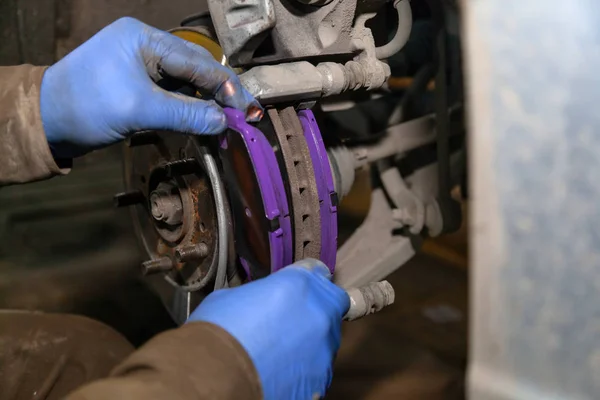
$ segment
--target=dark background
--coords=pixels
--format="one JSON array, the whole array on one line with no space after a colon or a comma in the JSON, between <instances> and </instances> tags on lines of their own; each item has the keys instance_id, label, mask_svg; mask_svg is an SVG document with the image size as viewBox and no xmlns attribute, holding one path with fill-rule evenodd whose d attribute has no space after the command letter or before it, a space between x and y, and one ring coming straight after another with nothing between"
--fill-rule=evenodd
<instances>
[{"instance_id":1,"label":"dark background","mask_svg":"<svg viewBox=\"0 0 600 400\"><path fill-rule=\"evenodd\" d=\"M86 40L103 27L121 16L131 16L162 29L168 29L179 25L180 22L186 15L206 10L206 2L201 0L25 0L1 0L0 5L0 65L8 65L20 63L29 63L41 65L50 64L63 56Z\"/></svg>"}]
</instances>

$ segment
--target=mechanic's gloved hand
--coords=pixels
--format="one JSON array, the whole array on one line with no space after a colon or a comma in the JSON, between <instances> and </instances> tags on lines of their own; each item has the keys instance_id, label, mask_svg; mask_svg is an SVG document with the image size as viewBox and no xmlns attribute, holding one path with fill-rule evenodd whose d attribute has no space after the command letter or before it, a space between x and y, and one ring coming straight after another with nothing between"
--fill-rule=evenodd
<instances>
[{"instance_id":1,"label":"mechanic's gloved hand","mask_svg":"<svg viewBox=\"0 0 600 400\"><path fill-rule=\"evenodd\" d=\"M55 157L66 158L78 156L121 140L135 131L146 129L162 129L198 134L214 134L222 132L226 127L225 117L220 106L213 102L208 102L162 90L154 83L165 77L176 78L194 85L202 92L211 93L219 104L251 112L254 116L261 107L243 87L234 73L214 60L210 53L201 47L169 34L146 25L132 18L122 18L105 28L45 72L41 88L41 117L48 141Z\"/></svg>"},{"instance_id":2,"label":"mechanic's gloved hand","mask_svg":"<svg viewBox=\"0 0 600 400\"><path fill-rule=\"evenodd\" d=\"M219 290L209 295L191 315L188 321L207 321L222 327L239 341L251 357L260 377L265 399L308 400L324 395L332 380L332 362L340 344L342 319L349 307L349 298L345 291L330 282L330 273L326 266L317 260L305 260L262 279L236 288Z\"/></svg>"}]
</instances>

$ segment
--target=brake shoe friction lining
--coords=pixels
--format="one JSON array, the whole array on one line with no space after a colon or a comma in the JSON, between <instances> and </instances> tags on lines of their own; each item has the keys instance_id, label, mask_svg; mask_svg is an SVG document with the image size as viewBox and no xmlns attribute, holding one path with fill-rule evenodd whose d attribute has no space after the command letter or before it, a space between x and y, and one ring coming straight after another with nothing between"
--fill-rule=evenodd
<instances>
[{"instance_id":1,"label":"brake shoe friction lining","mask_svg":"<svg viewBox=\"0 0 600 400\"><path fill-rule=\"evenodd\" d=\"M272 109L268 111L269 115L279 142L285 165L291 197L291 207L293 211L294 249L294 260L296 261L307 258L319 259L321 255L321 229L319 197L316 183L313 163L305 137L303 128L293 107L289 107L279 111Z\"/></svg>"}]
</instances>

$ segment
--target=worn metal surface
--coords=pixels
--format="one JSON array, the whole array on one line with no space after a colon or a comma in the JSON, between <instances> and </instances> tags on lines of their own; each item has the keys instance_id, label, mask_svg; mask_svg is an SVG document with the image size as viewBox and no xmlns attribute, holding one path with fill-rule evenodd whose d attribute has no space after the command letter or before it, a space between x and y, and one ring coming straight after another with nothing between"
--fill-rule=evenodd
<instances>
[{"instance_id":1,"label":"worn metal surface","mask_svg":"<svg viewBox=\"0 0 600 400\"><path fill-rule=\"evenodd\" d=\"M149 275L161 273L166 273L172 270L174 263L171 258L167 257L160 257L162 258L153 259L142 262L142 275L146 276Z\"/></svg>"},{"instance_id":2,"label":"worn metal surface","mask_svg":"<svg viewBox=\"0 0 600 400\"><path fill-rule=\"evenodd\" d=\"M208 0L211 16L220 42L232 65L237 66L268 62L283 61L316 56L337 54L350 55L354 49L351 42L351 32L357 6L356 1L334 0L320 7L316 7L286 0L253 0L249 1L233 0Z\"/></svg>"},{"instance_id":3,"label":"worn metal surface","mask_svg":"<svg viewBox=\"0 0 600 400\"><path fill-rule=\"evenodd\" d=\"M181 197L177 194L172 193L174 189L165 185L166 189L161 190L160 184L157 189L150 194L150 207L151 213L154 219L165 222L168 225L177 225L183 223L183 206Z\"/></svg>"},{"instance_id":4,"label":"worn metal surface","mask_svg":"<svg viewBox=\"0 0 600 400\"><path fill-rule=\"evenodd\" d=\"M466 26L466 69L468 73L472 204L472 313L469 391L471 399L597 399L600 395L600 224L599 202L600 150L600 113L596 110L600 99L600 2L584 0L532 2L516 0L463 1Z\"/></svg>"},{"instance_id":5,"label":"worn metal surface","mask_svg":"<svg viewBox=\"0 0 600 400\"><path fill-rule=\"evenodd\" d=\"M377 312L394 303L395 297L395 292L391 284L387 281L375 282L356 288L347 289L347 293L350 299L350 307L347 313L344 315L343 320L352 321Z\"/></svg>"},{"instance_id":6,"label":"worn metal surface","mask_svg":"<svg viewBox=\"0 0 600 400\"><path fill-rule=\"evenodd\" d=\"M421 236L412 235L407 229L410 224L395 217L395 209L404 204L424 204L420 223L436 233L439 229L439 224L445 222L438 219L440 211L433 201L438 195L437 162L424 166L401 178L402 182L392 177L388 185L379 183L372 189L370 210L362 224L343 245L339 250L334 280L339 285L346 288L359 286L383 279L408 261L415 253L415 249L420 246ZM453 169L459 171L464 159L460 151L451 158ZM416 207L412 206L406 210L411 219L416 219ZM379 176L383 179L386 174L394 174L394 169L389 169ZM459 182L459 174L452 176L452 182ZM410 196L406 193L410 187ZM400 185L405 185L404 191Z\"/></svg>"},{"instance_id":7,"label":"worn metal surface","mask_svg":"<svg viewBox=\"0 0 600 400\"><path fill-rule=\"evenodd\" d=\"M392 209L382 189L377 188L372 192L370 210L364 222L344 244L338 252L338 259L334 276L334 282L340 286L346 288L361 286L370 282L377 281L387 276L411 258L416 253L409 238L400 234L401 224L392 219Z\"/></svg>"},{"instance_id":8,"label":"worn metal surface","mask_svg":"<svg viewBox=\"0 0 600 400\"><path fill-rule=\"evenodd\" d=\"M275 4L273 0L218 0L209 2L210 15L220 43L233 66L239 66L252 61L256 50L264 40L268 38L270 31L276 24Z\"/></svg>"},{"instance_id":9,"label":"worn metal surface","mask_svg":"<svg viewBox=\"0 0 600 400\"><path fill-rule=\"evenodd\" d=\"M334 181L335 189L340 201L351 191L355 180L356 172L355 159L354 154L350 150L343 146L332 146L327 150L330 167Z\"/></svg>"},{"instance_id":10,"label":"worn metal surface","mask_svg":"<svg viewBox=\"0 0 600 400\"><path fill-rule=\"evenodd\" d=\"M234 248L234 243L229 232L231 228L230 219L231 212L225 192L225 187L218 168L216 159L208 147L203 146L199 148L203 166L206 174L209 178L213 195L215 202L215 209L217 216L217 227L218 231L217 240L217 249L216 251L218 255L217 268L214 286L214 291L229 286L228 279L229 273L235 265L235 261L229 258L229 249ZM198 253L203 253L205 258L208 254L208 246L204 243L195 243ZM180 257L181 253L184 249L182 246L178 254L176 251L176 258L180 260L189 261L191 257Z\"/></svg>"},{"instance_id":11,"label":"worn metal surface","mask_svg":"<svg viewBox=\"0 0 600 400\"><path fill-rule=\"evenodd\" d=\"M279 65L255 67L239 76L245 88L257 99L264 104L271 104L305 99L316 98L321 96L323 86L322 82L322 78L315 66L305 61L297 62Z\"/></svg>"},{"instance_id":12,"label":"worn metal surface","mask_svg":"<svg viewBox=\"0 0 600 400\"><path fill-rule=\"evenodd\" d=\"M273 109L268 112L281 152L285 168L281 168L289 189L289 194L291 205L291 214L293 219L294 239L294 260L298 261L307 258L319 259L321 250L321 223L319 199L313 164L301 124L293 107L289 107L279 111Z\"/></svg>"},{"instance_id":13,"label":"worn metal surface","mask_svg":"<svg viewBox=\"0 0 600 400\"><path fill-rule=\"evenodd\" d=\"M433 142L436 140L435 115L428 115L409 121L389 126L386 130L386 135L380 140L371 144L353 147L351 150L354 154L355 160L355 167L359 168L369 164L395 155L396 154L401 154Z\"/></svg>"},{"instance_id":14,"label":"worn metal surface","mask_svg":"<svg viewBox=\"0 0 600 400\"><path fill-rule=\"evenodd\" d=\"M197 138L167 132L155 133L158 140L154 143L141 146L127 147L125 154L125 181L129 190L136 190L142 193L147 200L133 207L134 221L138 235L149 257L154 259L167 258L173 260L173 269L165 275L172 282L192 290L200 289L213 279L221 252L218 251L218 230L214 195L210 185L211 180L204 170L202 145ZM177 221L158 219L151 213L155 208L156 197L160 192L176 199L181 206L180 217ZM211 249L210 256L181 262L176 261L176 251L184 247L202 243ZM188 161L185 163L177 162L183 159ZM186 166L192 170L181 169Z\"/></svg>"},{"instance_id":15,"label":"worn metal surface","mask_svg":"<svg viewBox=\"0 0 600 400\"><path fill-rule=\"evenodd\" d=\"M361 3L357 11L356 2L336 0L320 8L293 3L263 0L276 8L275 23L267 12L271 9L258 0L250 4L237 5L237 1L209 1L215 26L224 50L232 65L254 65L261 62L280 63L275 65L255 66L239 76L245 86L263 105L294 101L309 100L340 94L345 91L364 89L371 90L383 87L390 75L390 67L378 59L375 43L371 29L365 24L376 15L374 11L380 3L376 1ZM251 58L254 51L264 40L272 40L272 53L267 56ZM315 65L302 59L325 55L330 58L318 58L324 61ZM400 30L410 32L410 21L403 20ZM251 48L236 49L234 44L249 43ZM234 25L227 19L239 21ZM315 24L321 24L319 29L315 28ZM311 39L319 41L317 46ZM254 35L256 40L250 40Z\"/></svg>"},{"instance_id":16,"label":"worn metal surface","mask_svg":"<svg viewBox=\"0 0 600 400\"><path fill-rule=\"evenodd\" d=\"M425 222L425 217L426 203L419 198L410 188L401 175L399 169L394 166L390 168L380 169L379 175L383 187L387 195L394 206L392 217L403 225L409 227L411 234L419 234L423 229Z\"/></svg>"},{"instance_id":17,"label":"worn metal surface","mask_svg":"<svg viewBox=\"0 0 600 400\"><path fill-rule=\"evenodd\" d=\"M393 38L388 43L383 46L376 48L376 55L378 59L386 59L392 57L402 49L408 41L412 27L412 10L409 0L394 0L394 6L398 15L398 23L397 30Z\"/></svg>"},{"instance_id":18,"label":"worn metal surface","mask_svg":"<svg viewBox=\"0 0 600 400\"><path fill-rule=\"evenodd\" d=\"M355 90L361 87L371 90L381 87L387 80L390 76L391 72L389 65L381 61L377 57L375 43L371 28L367 26L371 19L375 17L376 13L372 12L362 14L356 17L352 34L353 45L356 51L360 51L356 57L345 65L346 69L352 70L354 74L348 74L350 79L349 86Z\"/></svg>"},{"instance_id":19,"label":"worn metal surface","mask_svg":"<svg viewBox=\"0 0 600 400\"><path fill-rule=\"evenodd\" d=\"M374 42L369 54L362 54L356 57L356 61L349 61L344 64L332 62L320 63L316 66L306 61L302 61L253 67L239 76L245 88L258 100L263 104L269 105L286 102L317 99L321 97L337 95L347 91L355 91L361 89L373 90L382 87L390 76L390 69L388 65L374 58Z\"/></svg>"}]
</instances>

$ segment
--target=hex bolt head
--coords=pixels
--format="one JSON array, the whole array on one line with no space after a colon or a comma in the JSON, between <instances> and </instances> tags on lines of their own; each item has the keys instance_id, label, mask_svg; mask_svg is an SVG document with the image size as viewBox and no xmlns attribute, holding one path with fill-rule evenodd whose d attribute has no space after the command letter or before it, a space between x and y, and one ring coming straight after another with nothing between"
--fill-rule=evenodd
<instances>
[{"instance_id":1,"label":"hex bolt head","mask_svg":"<svg viewBox=\"0 0 600 400\"><path fill-rule=\"evenodd\" d=\"M182 223L183 219L183 206L181 198L178 194L171 194L162 190L156 190L150 194L150 210L154 219L165 222L170 225L177 225Z\"/></svg>"},{"instance_id":2,"label":"hex bolt head","mask_svg":"<svg viewBox=\"0 0 600 400\"><path fill-rule=\"evenodd\" d=\"M195 245L187 245L180 248L175 251L175 257L178 262L185 262L193 260L197 260L202 259L208 256L209 251L208 246L204 243L200 243Z\"/></svg>"},{"instance_id":3,"label":"hex bolt head","mask_svg":"<svg viewBox=\"0 0 600 400\"><path fill-rule=\"evenodd\" d=\"M165 215L164 210L162 206L162 201L160 200L160 196L155 192L151 193L150 202L151 213L154 218L158 220L162 220L163 219Z\"/></svg>"},{"instance_id":4,"label":"hex bolt head","mask_svg":"<svg viewBox=\"0 0 600 400\"><path fill-rule=\"evenodd\" d=\"M168 272L173 268L173 264L172 260L168 257L162 257L160 258L146 261L142 263L142 274L145 276L163 272Z\"/></svg>"}]
</instances>

